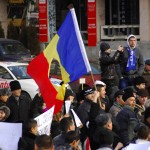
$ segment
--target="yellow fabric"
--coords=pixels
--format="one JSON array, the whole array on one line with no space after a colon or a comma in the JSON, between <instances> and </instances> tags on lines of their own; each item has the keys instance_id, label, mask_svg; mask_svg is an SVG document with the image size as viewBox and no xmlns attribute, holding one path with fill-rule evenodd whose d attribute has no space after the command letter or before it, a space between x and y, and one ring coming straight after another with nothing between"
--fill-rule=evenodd
<instances>
[{"instance_id":1,"label":"yellow fabric","mask_svg":"<svg viewBox=\"0 0 150 150\"><path fill-rule=\"evenodd\" d=\"M53 59L56 59L59 63L61 71L62 79L64 82L65 83L71 82L70 81L69 75L65 69L62 65L60 61L60 60L57 50L57 44L59 40L59 36L56 34L49 44L43 52L45 57L46 57L47 60L49 64L50 65ZM49 68L49 74L50 72L50 66Z\"/></svg>"},{"instance_id":2,"label":"yellow fabric","mask_svg":"<svg viewBox=\"0 0 150 150\"><path fill-rule=\"evenodd\" d=\"M54 85L54 86L58 93L56 97L56 99L64 101L62 100L64 100L65 92L65 88L66 90L65 85L64 83L62 86L60 86Z\"/></svg>"}]
</instances>

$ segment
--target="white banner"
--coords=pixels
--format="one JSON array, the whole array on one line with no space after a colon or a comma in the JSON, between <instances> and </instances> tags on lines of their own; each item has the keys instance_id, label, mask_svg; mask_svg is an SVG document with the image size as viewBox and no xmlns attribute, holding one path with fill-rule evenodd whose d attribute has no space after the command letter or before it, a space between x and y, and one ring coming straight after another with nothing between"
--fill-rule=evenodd
<instances>
[{"instance_id":1,"label":"white banner","mask_svg":"<svg viewBox=\"0 0 150 150\"><path fill-rule=\"evenodd\" d=\"M5 150L17 150L18 148L18 142L20 138L21 136L22 138L22 123L10 123L0 122L0 149Z\"/></svg>"},{"instance_id":2,"label":"white banner","mask_svg":"<svg viewBox=\"0 0 150 150\"><path fill-rule=\"evenodd\" d=\"M38 131L39 135L45 134L50 135L50 129L52 121L54 109L54 106L47 111L39 116L35 118L33 118L37 121L38 127Z\"/></svg>"}]
</instances>

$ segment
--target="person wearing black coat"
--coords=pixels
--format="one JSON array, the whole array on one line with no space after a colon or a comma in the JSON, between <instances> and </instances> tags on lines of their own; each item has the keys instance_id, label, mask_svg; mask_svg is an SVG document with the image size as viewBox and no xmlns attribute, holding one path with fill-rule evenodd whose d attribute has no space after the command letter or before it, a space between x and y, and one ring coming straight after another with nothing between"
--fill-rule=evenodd
<instances>
[{"instance_id":1,"label":"person wearing black coat","mask_svg":"<svg viewBox=\"0 0 150 150\"><path fill-rule=\"evenodd\" d=\"M101 79L106 85L106 92L108 96L108 98L111 94L112 90L114 86L118 86L119 82L118 80L118 76L116 76L122 73L120 72L119 71L119 67L120 66L116 67L120 62L122 56L123 48L122 46L119 46L117 51L115 52L113 56L111 56L111 49L109 44L104 42L100 44L101 55L99 59L100 63L101 71L102 71L101 76L102 79Z\"/></svg>"},{"instance_id":2,"label":"person wearing black coat","mask_svg":"<svg viewBox=\"0 0 150 150\"><path fill-rule=\"evenodd\" d=\"M18 150L34 150L34 142L36 138L38 133L37 128L37 121L35 120L31 120L33 119L29 120L23 124L23 136L19 139L18 146Z\"/></svg>"},{"instance_id":3,"label":"person wearing black coat","mask_svg":"<svg viewBox=\"0 0 150 150\"><path fill-rule=\"evenodd\" d=\"M122 98L125 102L125 106L123 108L118 114L116 118L117 123L118 122L120 129L119 127L119 132L118 132L121 139L124 145L124 146L128 145L131 141L132 140L134 139L136 135L135 130L137 126L141 123L138 117L137 110L136 108L135 110L135 103L136 105L135 96L133 92L134 91L130 91L126 92L125 90L125 93L124 93Z\"/></svg>"},{"instance_id":4,"label":"person wearing black coat","mask_svg":"<svg viewBox=\"0 0 150 150\"><path fill-rule=\"evenodd\" d=\"M20 83L16 80L10 82L10 86L12 93L12 94L9 98L7 102L7 106L9 107L10 111L10 115L8 119L7 118L8 122L24 122L28 120L29 118L30 102L30 101L26 96L22 95L21 94L21 88Z\"/></svg>"},{"instance_id":5,"label":"person wearing black coat","mask_svg":"<svg viewBox=\"0 0 150 150\"><path fill-rule=\"evenodd\" d=\"M91 105L91 107L89 115L90 116L89 121L89 134L90 144L91 150L94 150L98 148L99 146L99 144L95 141L94 136L96 132L97 132L99 128L104 128L111 132L111 135L112 133L114 139L112 147L115 148L120 141L121 141L119 136L117 134L115 130L114 131L114 126L117 130L117 124L113 118L112 118L111 114L107 113L105 113L105 111L101 108L100 107L98 103L97 102L93 102Z\"/></svg>"},{"instance_id":6,"label":"person wearing black coat","mask_svg":"<svg viewBox=\"0 0 150 150\"><path fill-rule=\"evenodd\" d=\"M45 104L40 92L36 94L31 103L30 110L30 117L33 118L37 117L38 116L44 112L44 104Z\"/></svg>"}]
</instances>

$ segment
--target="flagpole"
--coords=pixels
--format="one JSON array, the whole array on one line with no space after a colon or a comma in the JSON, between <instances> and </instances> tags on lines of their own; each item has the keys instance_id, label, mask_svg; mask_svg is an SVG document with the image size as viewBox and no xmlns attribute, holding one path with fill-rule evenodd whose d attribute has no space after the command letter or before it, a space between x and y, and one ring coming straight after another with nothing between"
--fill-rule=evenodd
<instances>
[{"instance_id":1,"label":"flagpole","mask_svg":"<svg viewBox=\"0 0 150 150\"><path fill-rule=\"evenodd\" d=\"M92 78L95 89L97 92L97 88L95 84L94 83L95 82L94 77L92 71L90 71L91 76ZM100 97L98 97L98 101L100 108L102 105L100 99Z\"/></svg>"}]
</instances>

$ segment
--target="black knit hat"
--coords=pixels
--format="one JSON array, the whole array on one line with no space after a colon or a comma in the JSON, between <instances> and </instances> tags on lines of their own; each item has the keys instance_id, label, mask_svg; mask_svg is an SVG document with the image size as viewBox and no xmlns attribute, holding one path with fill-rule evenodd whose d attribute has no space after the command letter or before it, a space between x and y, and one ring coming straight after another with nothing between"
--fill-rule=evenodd
<instances>
[{"instance_id":1,"label":"black knit hat","mask_svg":"<svg viewBox=\"0 0 150 150\"><path fill-rule=\"evenodd\" d=\"M11 91L12 91L16 90L21 89L21 85L20 85L19 81L15 80L10 82L10 87Z\"/></svg>"},{"instance_id":2,"label":"black knit hat","mask_svg":"<svg viewBox=\"0 0 150 150\"><path fill-rule=\"evenodd\" d=\"M103 52L109 49L110 49L110 45L107 43L104 42L100 44L100 50Z\"/></svg>"},{"instance_id":3,"label":"black knit hat","mask_svg":"<svg viewBox=\"0 0 150 150\"><path fill-rule=\"evenodd\" d=\"M145 63L146 65L150 65L150 59L149 59L145 61Z\"/></svg>"},{"instance_id":4,"label":"black knit hat","mask_svg":"<svg viewBox=\"0 0 150 150\"><path fill-rule=\"evenodd\" d=\"M115 93L114 98L115 98L119 96L124 94L124 91L123 90L119 90Z\"/></svg>"},{"instance_id":5,"label":"black knit hat","mask_svg":"<svg viewBox=\"0 0 150 150\"><path fill-rule=\"evenodd\" d=\"M134 91L128 91L129 92L125 92L123 95L122 99L125 101L129 98L131 97L135 97L134 93L132 92Z\"/></svg>"},{"instance_id":6,"label":"black knit hat","mask_svg":"<svg viewBox=\"0 0 150 150\"><path fill-rule=\"evenodd\" d=\"M90 94L94 93L95 90L92 88L85 88L84 91L84 96L86 96Z\"/></svg>"},{"instance_id":7,"label":"black knit hat","mask_svg":"<svg viewBox=\"0 0 150 150\"><path fill-rule=\"evenodd\" d=\"M139 76L134 79L134 83L135 87L137 85L143 84L141 83L146 83L146 80L141 76Z\"/></svg>"}]
</instances>

